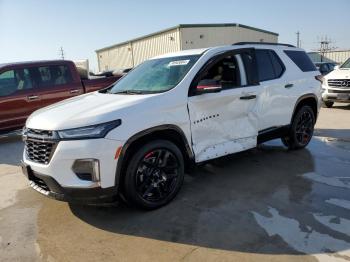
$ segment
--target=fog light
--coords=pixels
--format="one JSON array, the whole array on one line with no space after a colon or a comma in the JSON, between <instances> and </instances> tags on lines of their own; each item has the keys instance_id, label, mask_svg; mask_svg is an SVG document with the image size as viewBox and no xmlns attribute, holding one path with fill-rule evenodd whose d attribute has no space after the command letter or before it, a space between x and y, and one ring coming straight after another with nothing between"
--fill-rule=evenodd
<instances>
[{"instance_id":1,"label":"fog light","mask_svg":"<svg viewBox=\"0 0 350 262\"><path fill-rule=\"evenodd\" d=\"M80 159L75 161L72 167L73 172L77 175L80 179L89 181L98 182L100 181L100 172L99 161L96 159Z\"/></svg>"}]
</instances>

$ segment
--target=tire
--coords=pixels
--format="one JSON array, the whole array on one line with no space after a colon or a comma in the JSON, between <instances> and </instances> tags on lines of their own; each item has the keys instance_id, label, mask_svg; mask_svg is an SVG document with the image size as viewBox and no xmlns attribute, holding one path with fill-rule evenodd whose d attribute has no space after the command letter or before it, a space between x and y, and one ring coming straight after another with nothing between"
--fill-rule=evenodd
<instances>
[{"instance_id":1,"label":"tire","mask_svg":"<svg viewBox=\"0 0 350 262\"><path fill-rule=\"evenodd\" d=\"M331 108L334 104L334 102L326 101L325 100L324 104L327 108Z\"/></svg>"},{"instance_id":2,"label":"tire","mask_svg":"<svg viewBox=\"0 0 350 262\"><path fill-rule=\"evenodd\" d=\"M288 136L284 137L281 139L284 145L290 149L290 150L294 150L301 149L307 146L311 140L313 135L315 122L315 116L313 111L311 107L305 105L300 108L297 113L293 117Z\"/></svg>"},{"instance_id":3,"label":"tire","mask_svg":"<svg viewBox=\"0 0 350 262\"><path fill-rule=\"evenodd\" d=\"M169 203L178 193L183 183L184 177L184 160L181 152L177 146L171 142L166 140L156 140L144 145L135 152L127 165L123 191L127 202L138 207L149 210L156 209Z\"/></svg>"}]
</instances>

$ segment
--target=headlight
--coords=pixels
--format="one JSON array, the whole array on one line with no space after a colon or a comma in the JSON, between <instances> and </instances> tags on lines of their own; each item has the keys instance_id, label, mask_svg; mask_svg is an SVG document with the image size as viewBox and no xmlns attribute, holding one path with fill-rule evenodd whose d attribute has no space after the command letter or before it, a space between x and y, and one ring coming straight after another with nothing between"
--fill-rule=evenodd
<instances>
[{"instance_id":1,"label":"headlight","mask_svg":"<svg viewBox=\"0 0 350 262\"><path fill-rule=\"evenodd\" d=\"M104 137L113 129L121 125L121 119L101 124L93 125L84 127L69 129L58 131L59 137L64 140L87 139L103 138Z\"/></svg>"}]
</instances>

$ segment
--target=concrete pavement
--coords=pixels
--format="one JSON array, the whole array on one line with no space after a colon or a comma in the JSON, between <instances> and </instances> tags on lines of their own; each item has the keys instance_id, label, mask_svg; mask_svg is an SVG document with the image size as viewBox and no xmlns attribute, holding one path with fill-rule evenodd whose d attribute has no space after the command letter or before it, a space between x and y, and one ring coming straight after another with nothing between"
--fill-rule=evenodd
<instances>
[{"instance_id":1,"label":"concrete pavement","mask_svg":"<svg viewBox=\"0 0 350 262\"><path fill-rule=\"evenodd\" d=\"M176 199L165 207L151 212L139 211L121 204L108 206L84 206L72 205L48 199L30 189L17 164L21 158L23 144L17 137L2 138L0 143L0 261L191 261L350 261L350 106L340 105L332 109L322 109L317 125L316 136L305 150L287 151L277 139L254 149L217 160L199 168L194 174L186 177L184 185Z\"/></svg>"}]
</instances>

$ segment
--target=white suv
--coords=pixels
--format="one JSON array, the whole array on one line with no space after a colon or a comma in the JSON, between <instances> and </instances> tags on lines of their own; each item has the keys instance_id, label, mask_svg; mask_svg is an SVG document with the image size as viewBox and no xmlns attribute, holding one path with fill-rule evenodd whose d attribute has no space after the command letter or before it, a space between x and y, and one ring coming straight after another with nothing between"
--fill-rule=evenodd
<instances>
[{"instance_id":1,"label":"white suv","mask_svg":"<svg viewBox=\"0 0 350 262\"><path fill-rule=\"evenodd\" d=\"M331 108L335 102L350 103L350 57L346 62L339 67L322 78L322 98L324 103L326 107Z\"/></svg>"},{"instance_id":2,"label":"white suv","mask_svg":"<svg viewBox=\"0 0 350 262\"><path fill-rule=\"evenodd\" d=\"M191 165L252 148L267 140L279 138L291 149L304 148L311 141L320 103L320 83L316 80L317 70L304 51L289 45L277 44L240 43L235 45L183 51L165 55L148 60L137 67L112 86L104 90L66 100L35 112L27 121L23 134L25 144L23 170L34 189L50 197L71 202L81 201L88 203L99 201L110 201L120 195L129 202L148 209L158 208L172 200L182 185L185 172Z\"/></svg>"}]
</instances>

